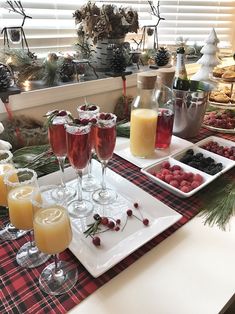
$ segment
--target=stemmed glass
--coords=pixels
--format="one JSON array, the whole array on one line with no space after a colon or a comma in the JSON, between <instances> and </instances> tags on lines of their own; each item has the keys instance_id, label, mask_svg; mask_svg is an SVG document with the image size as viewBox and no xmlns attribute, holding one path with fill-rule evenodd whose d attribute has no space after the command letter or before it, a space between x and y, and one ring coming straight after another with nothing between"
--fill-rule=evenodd
<instances>
[{"instance_id":1,"label":"stemmed glass","mask_svg":"<svg viewBox=\"0 0 235 314\"><path fill-rule=\"evenodd\" d=\"M13 166L12 160L13 156L11 152L6 150L0 150L0 206L8 207L7 198L7 188L5 184L4 183L4 178L7 172L14 169L14 164ZM0 230L0 236L1 240L13 240L17 239L27 233L27 231L18 229L13 225L9 222L4 226L4 228Z\"/></svg>"},{"instance_id":2,"label":"stemmed glass","mask_svg":"<svg viewBox=\"0 0 235 314\"><path fill-rule=\"evenodd\" d=\"M7 187L8 193L8 203L10 220L13 225L17 228L24 230L30 231L30 241L26 243L21 247L17 253L16 258L17 262L20 266L28 268L32 268L36 267L40 265L48 260L50 256L39 251L34 242L33 237L33 208L31 200L32 194L34 190L37 186L37 176L36 172L30 169L26 168L19 168L17 169L11 170L5 175L4 182Z\"/></svg>"},{"instance_id":3,"label":"stemmed glass","mask_svg":"<svg viewBox=\"0 0 235 314\"><path fill-rule=\"evenodd\" d=\"M64 168L66 156L67 155L66 138L65 124L72 121L71 113L63 110L61 111L56 110L46 114L48 121L48 136L51 147L54 154L57 158L59 165L61 177L61 184L58 188L53 191L53 197L56 199L61 199L61 197L65 197L68 199L74 198L76 191L71 187L66 186L65 181Z\"/></svg>"},{"instance_id":4,"label":"stemmed glass","mask_svg":"<svg viewBox=\"0 0 235 314\"><path fill-rule=\"evenodd\" d=\"M96 118L100 110L99 106L87 103L86 99L84 104L82 105L77 108L79 119L84 120L88 120L91 124L91 135L90 133L91 141L91 157L89 160L87 169L88 171L87 176L85 176L83 180L82 185L83 190L88 192L96 190L99 186L99 185L92 174L92 159L95 153L95 128Z\"/></svg>"},{"instance_id":5,"label":"stemmed glass","mask_svg":"<svg viewBox=\"0 0 235 314\"><path fill-rule=\"evenodd\" d=\"M106 168L109 161L112 157L115 145L116 139L116 116L111 113L100 113L97 119L96 130L96 139L95 148L97 156L102 166L102 187L94 192L92 196L94 201L100 204L105 205L112 203L116 199L117 195L115 191L106 187L105 178L106 172Z\"/></svg>"},{"instance_id":6,"label":"stemmed glass","mask_svg":"<svg viewBox=\"0 0 235 314\"><path fill-rule=\"evenodd\" d=\"M76 283L78 276L76 264L75 265L59 260L59 253L63 252L69 245L72 239L72 232L70 222L66 208L64 207L65 203L57 201L51 197L54 186L43 186L35 190L32 196L32 204L37 209L34 214L34 218L33 223L35 239L38 248L43 252L47 254L54 254L54 262L45 267L39 278L39 284L41 289L46 293L52 295L60 295L70 290ZM38 195L40 195L40 199L38 199Z\"/></svg>"},{"instance_id":7,"label":"stemmed glass","mask_svg":"<svg viewBox=\"0 0 235 314\"><path fill-rule=\"evenodd\" d=\"M66 125L67 141L67 146L68 158L71 165L76 171L78 179L78 189L77 194L78 198L70 203L68 207L71 217L76 218L80 218L88 216L93 210L93 206L91 202L83 199L82 194L82 181L83 171L87 166L91 153L91 144L90 133L91 127L90 123L83 125L79 119L75 119L74 123L69 125L69 124Z\"/></svg>"}]
</instances>

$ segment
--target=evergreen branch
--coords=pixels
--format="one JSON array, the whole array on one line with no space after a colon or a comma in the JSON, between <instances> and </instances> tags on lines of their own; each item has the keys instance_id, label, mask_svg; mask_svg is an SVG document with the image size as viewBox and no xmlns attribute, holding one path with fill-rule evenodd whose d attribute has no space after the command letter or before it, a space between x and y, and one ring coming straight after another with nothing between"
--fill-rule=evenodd
<instances>
[{"instance_id":1,"label":"evergreen branch","mask_svg":"<svg viewBox=\"0 0 235 314\"><path fill-rule=\"evenodd\" d=\"M201 210L200 215L205 219L203 223L212 226L216 225L220 228L225 231L228 223L230 219L235 212L235 182L231 182L231 178L221 178L212 183L209 189L209 196L207 191L203 196L203 200L206 206Z\"/></svg>"}]
</instances>

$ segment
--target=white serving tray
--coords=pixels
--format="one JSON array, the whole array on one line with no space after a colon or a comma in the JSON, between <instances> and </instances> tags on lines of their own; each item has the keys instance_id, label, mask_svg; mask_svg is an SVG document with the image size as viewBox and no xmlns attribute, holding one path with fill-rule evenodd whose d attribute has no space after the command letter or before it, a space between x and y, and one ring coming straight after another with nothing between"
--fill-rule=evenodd
<instances>
[{"instance_id":1,"label":"white serving tray","mask_svg":"<svg viewBox=\"0 0 235 314\"><path fill-rule=\"evenodd\" d=\"M176 153L181 150L181 149L186 148L192 145L192 143L186 140L180 138L173 135L170 147L168 149L160 150L156 150L154 155L150 158L141 158L133 156L130 151L130 140L126 138L117 138L117 140L115 148L114 153L118 155L124 159L132 163L141 168L143 168L153 164L171 155Z\"/></svg>"},{"instance_id":2,"label":"white serving tray","mask_svg":"<svg viewBox=\"0 0 235 314\"><path fill-rule=\"evenodd\" d=\"M185 153L189 148L181 150L181 151L154 164L144 168L140 170L154 182L163 188L164 188L175 195L182 198L186 198L190 197L206 186L213 181L218 177L230 169L235 166L235 162L229 159L208 151L204 149L200 148L200 146L213 139L219 143L224 146L234 146L234 143L230 141L224 140L223 139L211 136L191 146L195 153L202 152L205 157L212 157L215 161L217 163L221 162L223 165L223 169L219 172L214 175L210 175L206 173L185 164L179 161L179 160ZM187 193L185 193L178 189L174 187L153 175L154 172L159 172L161 165L165 161L169 161L171 165L180 165L183 170L187 172L191 172L195 174L197 173L201 174L204 180L202 184L198 187Z\"/></svg>"},{"instance_id":3,"label":"white serving tray","mask_svg":"<svg viewBox=\"0 0 235 314\"><path fill-rule=\"evenodd\" d=\"M93 277L97 277L104 273L127 256L178 221L182 216L174 210L167 206L124 178L109 169L107 171L107 184L115 189L119 195L116 202L109 206L102 206L95 205L95 212L102 214L103 211L107 215L116 218L120 218L122 222L121 227L126 219L126 210L133 207L134 202L139 202L141 212L144 217L149 219L150 223L149 226L144 226L142 222L133 217L129 218L126 226L123 231L110 231L100 234L101 242L101 247L96 247L92 244L91 239L84 236L83 232L86 228L87 223L91 222L92 217L77 220L71 219L71 223L73 232L73 238L69 248L71 251L91 274ZM100 179L101 173L100 164L94 160L93 170L96 177ZM133 209L133 210L139 218L138 210ZM75 180L68 183L75 186ZM85 198L92 197L88 194L84 194Z\"/></svg>"}]
</instances>

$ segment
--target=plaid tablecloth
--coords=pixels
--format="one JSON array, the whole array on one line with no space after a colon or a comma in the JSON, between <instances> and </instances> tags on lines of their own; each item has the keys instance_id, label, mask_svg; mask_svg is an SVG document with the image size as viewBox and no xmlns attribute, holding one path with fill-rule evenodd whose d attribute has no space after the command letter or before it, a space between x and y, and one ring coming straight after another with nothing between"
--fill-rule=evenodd
<instances>
[{"instance_id":1,"label":"plaid tablecloth","mask_svg":"<svg viewBox=\"0 0 235 314\"><path fill-rule=\"evenodd\" d=\"M24 243L30 239L26 235L20 239L10 242L0 243L0 313L14 314L19 313L65 313L83 300L101 286L111 279L138 259L170 235L196 215L202 206L200 199L201 193L206 193L207 187L188 199L181 199L156 185L140 172L138 167L117 156L114 156L109 167L114 171L126 178L183 215L182 219L164 232L147 243L119 263L104 274L97 278L93 278L88 272L72 254L68 249L61 255L62 259L77 264L79 274L76 286L66 294L57 297L46 295L39 289L38 280L40 274L45 265L39 267L34 269L24 269L17 265L15 258L17 252ZM192 140L194 142L211 135L218 135L205 129L201 129L200 135ZM235 141L235 136L227 134L218 134L222 137ZM227 175L235 178L235 169L231 169ZM51 260L46 263L49 264Z\"/></svg>"}]
</instances>

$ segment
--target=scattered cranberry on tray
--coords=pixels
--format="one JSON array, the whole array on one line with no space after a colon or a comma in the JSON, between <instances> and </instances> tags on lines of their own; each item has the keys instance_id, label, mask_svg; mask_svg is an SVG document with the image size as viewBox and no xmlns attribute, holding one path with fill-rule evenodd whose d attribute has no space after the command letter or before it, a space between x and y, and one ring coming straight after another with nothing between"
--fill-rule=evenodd
<instances>
[{"instance_id":1,"label":"scattered cranberry on tray","mask_svg":"<svg viewBox=\"0 0 235 314\"><path fill-rule=\"evenodd\" d=\"M220 145L215 141L209 141L209 142L205 144L202 146L201 147L207 150L222 156L228 158L232 160L235 160L235 146L229 147Z\"/></svg>"},{"instance_id":2,"label":"scattered cranberry on tray","mask_svg":"<svg viewBox=\"0 0 235 314\"><path fill-rule=\"evenodd\" d=\"M231 110L227 109L228 110L214 111L208 112L205 114L203 123L206 125L211 126L216 128L227 129L234 129L235 127L235 112Z\"/></svg>"},{"instance_id":3,"label":"scattered cranberry on tray","mask_svg":"<svg viewBox=\"0 0 235 314\"><path fill-rule=\"evenodd\" d=\"M195 174L191 172L187 172L182 169L179 165L175 165L171 166L169 162L163 162L161 166L161 168L159 172L155 172L151 174L155 176L159 179L180 190L185 193L187 193L196 188L200 186L203 182L203 177L199 174Z\"/></svg>"}]
</instances>

